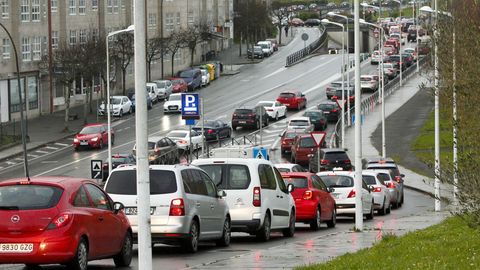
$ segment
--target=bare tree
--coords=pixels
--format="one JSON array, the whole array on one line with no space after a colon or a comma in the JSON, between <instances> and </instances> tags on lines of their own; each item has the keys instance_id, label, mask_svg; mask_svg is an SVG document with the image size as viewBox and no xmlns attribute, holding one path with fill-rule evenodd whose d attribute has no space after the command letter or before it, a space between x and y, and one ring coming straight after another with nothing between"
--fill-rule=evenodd
<instances>
[{"instance_id":1,"label":"bare tree","mask_svg":"<svg viewBox=\"0 0 480 270\"><path fill-rule=\"evenodd\" d=\"M275 24L278 30L279 40L279 45L281 44L282 32L282 22L286 19L288 18L289 13L287 9L282 2L278 1L273 1L271 6L272 10L272 19L276 20L275 21Z\"/></svg>"},{"instance_id":2,"label":"bare tree","mask_svg":"<svg viewBox=\"0 0 480 270\"><path fill-rule=\"evenodd\" d=\"M146 50L146 57L148 73L147 74L147 80L151 82L151 63L156 60L160 59L162 55L162 48L165 44L166 40L159 37L156 37L149 40L148 39Z\"/></svg>"},{"instance_id":3,"label":"bare tree","mask_svg":"<svg viewBox=\"0 0 480 270\"><path fill-rule=\"evenodd\" d=\"M121 33L115 36L115 41L110 43L112 44L112 48L110 52L110 57L112 57L114 61L120 68L122 72L122 92L124 96L126 93L126 71L131 62L134 55L134 48L133 44L135 39L131 33Z\"/></svg>"},{"instance_id":4,"label":"bare tree","mask_svg":"<svg viewBox=\"0 0 480 270\"><path fill-rule=\"evenodd\" d=\"M187 48L188 47L190 51L190 66L193 66L194 60L194 56L196 49L197 45L204 41L208 38L209 30L208 26L206 24L202 24L200 25L196 25L190 26L185 30L181 32L182 37Z\"/></svg>"},{"instance_id":5,"label":"bare tree","mask_svg":"<svg viewBox=\"0 0 480 270\"><path fill-rule=\"evenodd\" d=\"M184 38L182 34L181 35L182 31L177 31L179 32L172 32L165 45L165 48L168 53L170 53L171 59L171 64L172 76L174 76L174 63L175 55L178 51L180 49L184 47L185 47L185 43Z\"/></svg>"}]
</instances>

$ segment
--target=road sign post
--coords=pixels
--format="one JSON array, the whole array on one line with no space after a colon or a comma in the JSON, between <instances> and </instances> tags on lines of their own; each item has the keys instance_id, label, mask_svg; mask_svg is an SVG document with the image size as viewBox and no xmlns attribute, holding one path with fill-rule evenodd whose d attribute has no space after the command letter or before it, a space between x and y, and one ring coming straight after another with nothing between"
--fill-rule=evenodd
<instances>
[{"instance_id":1,"label":"road sign post","mask_svg":"<svg viewBox=\"0 0 480 270\"><path fill-rule=\"evenodd\" d=\"M321 171L320 170L320 150L325 140L326 136L326 132L320 131L318 132L312 132L311 135L317 147L317 172Z\"/></svg>"},{"instance_id":2,"label":"road sign post","mask_svg":"<svg viewBox=\"0 0 480 270\"><path fill-rule=\"evenodd\" d=\"M91 160L91 178L94 179L99 180L103 179L102 170L102 160Z\"/></svg>"}]
</instances>

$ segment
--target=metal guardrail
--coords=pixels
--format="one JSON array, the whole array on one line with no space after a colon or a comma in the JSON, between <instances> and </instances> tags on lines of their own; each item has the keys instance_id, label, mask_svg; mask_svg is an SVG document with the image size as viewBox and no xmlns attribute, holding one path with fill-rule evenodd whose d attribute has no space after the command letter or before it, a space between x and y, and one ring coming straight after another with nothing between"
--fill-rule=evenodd
<instances>
[{"instance_id":1,"label":"metal guardrail","mask_svg":"<svg viewBox=\"0 0 480 270\"><path fill-rule=\"evenodd\" d=\"M316 50L325 43L327 39L327 35L326 28L322 25L318 26L322 32L319 38L314 41L304 48L289 55L286 60L286 67L289 67L299 62L304 58L315 51Z\"/></svg>"}]
</instances>

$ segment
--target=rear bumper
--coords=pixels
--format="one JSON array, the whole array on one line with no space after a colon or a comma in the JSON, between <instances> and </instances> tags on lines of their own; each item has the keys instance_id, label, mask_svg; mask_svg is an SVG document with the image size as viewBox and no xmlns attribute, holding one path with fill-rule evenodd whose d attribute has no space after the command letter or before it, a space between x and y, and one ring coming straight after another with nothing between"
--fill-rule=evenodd
<instances>
[{"instance_id":1,"label":"rear bumper","mask_svg":"<svg viewBox=\"0 0 480 270\"><path fill-rule=\"evenodd\" d=\"M301 200L297 202L297 198L295 201L296 211L296 221L301 222L310 221L314 219L316 212L316 211L318 204L316 201L309 200L305 200L299 199Z\"/></svg>"},{"instance_id":2,"label":"rear bumper","mask_svg":"<svg viewBox=\"0 0 480 270\"><path fill-rule=\"evenodd\" d=\"M260 228L261 224L261 220L259 219L253 219L251 220L232 220L231 224L232 222L231 228L232 232L247 232L249 233L257 231Z\"/></svg>"}]
</instances>

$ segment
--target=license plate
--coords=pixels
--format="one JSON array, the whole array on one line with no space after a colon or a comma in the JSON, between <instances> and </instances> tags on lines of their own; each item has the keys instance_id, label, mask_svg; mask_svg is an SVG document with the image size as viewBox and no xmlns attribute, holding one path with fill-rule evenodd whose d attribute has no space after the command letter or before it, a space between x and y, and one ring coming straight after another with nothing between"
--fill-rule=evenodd
<instances>
[{"instance_id":1,"label":"license plate","mask_svg":"<svg viewBox=\"0 0 480 270\"><path fill-rule=\"evenodd\" d=\"M324 114L330 114L330 112L328 111L324 111Z\"/></svg>"},{"instance_id":2,"label":"license plate","mask_svg":"<svg viewBox=\"0 0 480 270\"><path fill-rule=\"evenodd\" d=\"M240 124L246 124L246 121L239 121Z\"/></svg>"},{"instance_id":3,"label":"license plate","mask_svg":"<svg viewBox=\"0 0 480 270\"><path fill-rule=\"evenodd\" d=\"M169 106L168 108L171 110L176 110L179 108L176 106Z\"/></svg>"},{"instance_id":4,"label":"license plate","mask_svg":"<svg viewBox=\"0 0 480 270\"><path fill-rule=\"evenodd\" d=\"M0 253L31 253L33 250L33 244L31 243L18 243L14 244L10 243L6 243L4 244L0 244Z\"/></svg>"},{"instance_id":5,"label":"license plate","mask_svg":"<svg viewBox=\"0 0 480 270\"><path fill-rule=\"evenodd\" d=\"M125 209L124 210L126 215L136 215L138 214L137 209L137 207L125 207ZM150 210L150 215L153 215L155 211L155 207L151 207Z\"/></svg>"},{"instance_id":6,"label":"license plate","mask_svg":"<svg viewBox=\"0 0 480 270\"><path fill-rule=\"evenodd\" d=\"M332 196L336 199L338 199L340 196L340 194L332 193Z\"/></svg>"},{"instance_id":7,"label":"license plate","mask_svg":"<svg viewBox=\"0 0 480 270\"><path fill-rule=\"evenodd\" d=\"M80 142L80 145L88 145L88 142Z\"/></svg>"}]
</instances>

